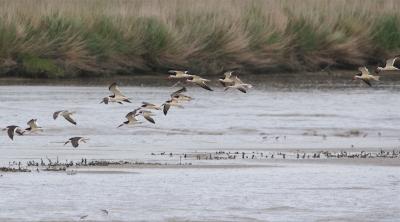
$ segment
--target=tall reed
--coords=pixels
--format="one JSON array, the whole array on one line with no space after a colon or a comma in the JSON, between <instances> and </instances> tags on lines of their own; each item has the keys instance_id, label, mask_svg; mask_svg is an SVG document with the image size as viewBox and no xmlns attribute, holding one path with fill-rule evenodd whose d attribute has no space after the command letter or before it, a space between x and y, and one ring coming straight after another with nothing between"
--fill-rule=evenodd
<instances>
[{"instance_id":1,"label":"tall reed","mask_svg":"<svg viewBox=\"0 0 400 222\"><path fill-rule=\"evenodd\" d=\"M400 1L388 0L258 0L93 0L0 0L0 74L36 77L63 77L163 72L169 69L188 69L193 72L205 74L216 74L225 70L238 69L260 73L280 71L317 71L326 66L341 68L352 68L360 65L376 63L400 52Z\"/></svg>"}]
</instances>

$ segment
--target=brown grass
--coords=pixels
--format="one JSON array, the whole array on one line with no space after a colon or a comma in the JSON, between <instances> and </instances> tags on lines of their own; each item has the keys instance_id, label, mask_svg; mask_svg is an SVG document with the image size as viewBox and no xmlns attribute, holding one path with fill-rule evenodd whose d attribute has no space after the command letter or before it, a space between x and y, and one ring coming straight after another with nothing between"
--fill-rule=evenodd
<instances>
[{"instance_id":1,"label":"brown grass","mask_svg":"<svg viewBox=\"0 0 400 222\"><path fill-rule=\"evenodd\" d=\"M386 0L256 0L117 0L0 0L0 74L32 76L63 77L61 76L127 74L154 72L163 72L169 68L188 69L194 72L213 74L232 69L238 69L262 73L277 71L317 71L329 65L338 68L352 68L360 65L375 64L387 57L399 54L400 48L400 1Z\"/></svg>"}]
</instances>

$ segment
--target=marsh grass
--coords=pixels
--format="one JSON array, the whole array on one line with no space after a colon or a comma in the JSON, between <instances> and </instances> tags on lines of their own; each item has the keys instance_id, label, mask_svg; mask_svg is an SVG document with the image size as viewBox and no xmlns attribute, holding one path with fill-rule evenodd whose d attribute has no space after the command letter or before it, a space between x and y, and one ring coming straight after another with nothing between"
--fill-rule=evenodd
<instances>
[{"instance_id":1,"label":"marsh grass","mask_svg":"<svg viewBox=\"0 0 400 222\"><path fill-rule=\"evenodd\" d=\"M317 71L327 66L342 68L351 68L362 65L375 63L400 52L400 1L392 0L338 0L334 1L324 0L228 0L168 0L162 1L146 0L0 0L0 74L55 78L85 75L103 75L163 72L169 69L185 69L204 74L217 74L230 68L262 73L274 71Z\"/></svg>"}]
</instances>

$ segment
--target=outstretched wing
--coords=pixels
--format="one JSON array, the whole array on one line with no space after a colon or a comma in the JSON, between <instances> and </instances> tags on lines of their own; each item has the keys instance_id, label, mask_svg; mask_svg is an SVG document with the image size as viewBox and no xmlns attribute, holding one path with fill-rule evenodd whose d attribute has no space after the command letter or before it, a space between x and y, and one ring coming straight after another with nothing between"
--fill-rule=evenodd
<instances>
[{"instance_id":1,"label":"outstretched wing","mask_svg":"<svg viewBox=\"0 0 400 222\"><path fill-rule=\"evenodd\" d=\"M170 104L169 103L165 103L163 109L164 116L165 115L167 115L168 111L170 108Z\"/></svg>"},{"instance_id":2,"label":"outstretched wing","mask_svg":"<svg viewBox=\"0 0 400 222\"><path fill-rule=\"evenodd\" d=\"M8 126L7 132L10 139L13 140L14 135L15 133L15 129L16 131L17 126L10 126L9 128Z\"/></svg>"},{"instance_id":3,"label":"outstretched wing","mask_svg":"<svg viewBox=\"0 0 400 222\"><path fill-rule=\"evenodd\" d=\"M362 79L365 83L371 87L372 87L372 85L369 80L363 79Z\"/></svg>"},{"instance_id":4,"label":"outstretched wing","mask_svg":"<svg viewBox=\"0 0 400 222\"><path fill-rule=\"evenodd\" d=\"M242 86L240 86L236 88L238 89L238 90L244 93L247 93L245 88Z\"/></svg>"},{"instance_id":5,"label":"outstretched wing","mask_svg":"<svg viewBox=\"0 0 400 222\"><path fill-rule=\"evenodd\" d=\"M64 115L64 118L69 122L75 125L77 125L76 121L72 119L73 118L69 115Z\"/></svg>"},{"instance_id":6,"label":"outstretched wing","mask_svg":"<svg viewBox=\"0 0 400 222\"><path fill-rule=\"evenodd\" d=\"M361 73L363 75L369 75L369 73L368 69L364 66L365 67L359 67L359 69L358 69Z\"/></svg>"},{"instance_id":7,"label":"outstretched wing","mask_svg":"<svg viewBox=\"0 0 400 222\"><path fill-rule=\"evenodd\" d=\"M57 111L53 113L53 119L56 120L61 112L65 111L63 110L59 111Z\"/></svg>"},{"instance_id":8,"label":"outstretched wing","mask_svg":"<svg viewBox=\"0 0 400 222\"><path fill-rule=\"evenodd\" d=\"M150 115L144 114L143 117L150 122L154 124L155 124L155 121Z\"/></svg>"},{"instance_id":9,"label":"outstretched wing","mask_svg":"<svg viewBox=\"0 0 400 222\"><path fill-rule=\"evenodd\" d=\"M173 97L179 94L187 91L186 87L182 87L182 88L172 93L170 96Z\"/></svg>"},{"instance_id":10,"label":"outstretched wing","mask_svg":"<svg viewBox=\"0 0 400 222\"><path fill-rule=\"evenodd\" d=\"M31 120L27 122L27 125L31 127L29 128L37 128L36 120L35 119L31 119Z\"/></svg>"},{"instance_id":11,"label":"outstretched wing","mask_svg":"<svg viewBox=\"0 0 400 222\"><path fill-rule=\"evenodd\" d=\"M397 57L394 58L386 60L386 66L394 66L395 61L399 58Z\"/></svg>"},{"instance_id":12,"label":"outstretched wing","mask_svg":"<svg viewBox=\"0 0 400 222\"><path fill-rule=\"evenodd\" d=\"M142 107L147 106L156 106L154 104L146 102L142 102L143 106L142 104Z\"/></svg>"},{"instance_id":13,"label":"outstretched wing","mask_svg":"<svg viewBox=\"0 0 400 222\"><path fill-rule=\"evenodd\" d=\"M137 111L138 111L142 108L138 107L140 108L137 108L134 110L128 113L125 117L129 119L128 117L130 116L134 116L132 117L137 116Z\"/></svg>"},{"instance_id":14,"label":"outstretched wing","mask_svg":"<svg viewBox=\"0 0 400 222\"><path fill-rule=\"evenodd\" d=\"M109 86L109 90L116 96L118 96L125 97L120 90L117 84L118 83L113 82L115 83L113 83Z\"/></svg>"},{"instance_id":15,"label":"outstretched wing","mask_svg":"<svg viewBox=\"0 0 400 222\"><path fill-rule=\"evenodd\" d=\"M210 91L213 91L210 87L203 82L196 84L203 88Z\"/></svg>"}]
</instances>

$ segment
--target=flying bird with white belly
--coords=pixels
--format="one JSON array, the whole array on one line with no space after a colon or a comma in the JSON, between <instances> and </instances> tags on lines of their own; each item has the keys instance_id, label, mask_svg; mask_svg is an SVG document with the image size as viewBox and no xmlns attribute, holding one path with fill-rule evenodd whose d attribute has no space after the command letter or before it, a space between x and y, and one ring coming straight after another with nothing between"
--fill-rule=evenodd
<instances>
[{"instance_id":1,"label":"flying bird with white belly","mask_svg":"<svg viewBox=\"0 0 400 222\"><path fill-rule=\"evenodd\" d=\"M27 122L27 124L29 127L24 130L27 131L31 133L41 132L43 131L42 127L39 126L37 122L37 119L31 119L31 120Z\"/></svg>"},{"instance_id":2,"label":"flying bird with white belly","mask_svg":"<svg viewBox=\"0 0 400 222\"><path fill-rule=\"evenodd\" d=\"M126 114L125 118L128 120L124 122L117 127L118 128L119 128L125 125L135 125L143 123L141 122L136 118L137 114L138 116L137 111L141 109L139 108L133 111L128 113L129 114Z\"/></svg>"},{"instance_id":3,"label":"flying bird with white belly","mask_svg":"<svg viewBox=\"0 0 400 222\"><path fill-rule=\"evenodd\" d=\"M399 68L395 67L395 63L399 58L400 57L397 57L393 58L386 60L386 63L384 67L377 67L376 73L379 73L381 71L396 71L400 70Z\"/></svg>"},{"instance_id":4,"label":"flying bird with white belly","mask_svg":"<svg viewBox=\"0 0 400 222\"><path fill-rule=\"evenodd\" d=\"M150 109L157 110L161 110L161 106L158 106L154 104L146 102L142 102L142 104L141 108L144 109Z\"/></svg>"},{"instance_id":5,"label":"flying bird with white belly","mask_svg":"<svg viewBox=\"0 0 400 222\"><path fill-rule=\"evenodd\" d=\"M253 87L251 84L244 83L241 79L238 78L238 76L233 76L235 77L231 77L233 81L233 84L226 84L225 89L225 91L231 88L234 89L236 89L244 93L248 92L247 91L247 89L249 89Z\"/></svg>"},{"instance_id":6,"label":"flying bird with white belly","mask_svg":"<svg viewBox=\"0 0 400 222\"><path fill-rule=\"evenodd\" d=\"M186 79L191 77L193 76L189 74L188 71L171 70L169 70L170 75L169 75L168 79Z\"/></svg>"},{"instance_id":7,"label":"flying bird with white belly","mask_svg":"<svg viewBox=\"0 0 400 222\"><path fill-rule=\"evenodd\" d=\"M212 91L213 91L207 84L207 82L211 82L209 81L211 80L203 78L197 75L193 75L185 80L188 82L193 83L207 90Z\"/></svg>"},{"instance_id":8,"label":"flying bird with white belly","mask_svg":"<svg viewBox=\"0 0 400 222\"><path fill-rule=\"evenodd\" d=\"M132 103L131 102L128 97L127 97L122 93L117 84L117 83L113 82L109 87L109 91L113 93L112 95L105 97L104 97L100 103L106 103L104 104L112 103L116 103L123 104L123 102L130 103Z\"/></svg>"},{"instance_id":9,"label":"flying bird with white belly","mask_svg":"<svg viewBox=\"0 0 400 222\"><path fill-rule=\"evenodd\" d=\"M357 69L361 72L360 73L354 76L353 79L353 80L357 80L357 79L361 80L371 87L372 86L371 81L379 81L379 76L375 76L370 74L369 70L364 66L365 67L360 67Z\"/></svg>"},{"instance_id":10,"label":"flying bird with white belly","mask_svg":"<svg viewBox=\"0 0 400 222\"><path fill-rule=\"evenodd\" d=\"M174 92L170 95L171 99L174 99L179 102L187 102L192 100L193 98L182 93L187 91L186 87L182 87L182 88Z\"/></svg>"},{"instance_id":11,"label":"flying bird with white belly","mask_svg":"<svg viewBox=\"0 0 400 222\"><path fill-rule=\"evenodd\" d=\"M146 120L154 124L155 124L155 120L151 117L155 115L150 111L148 110L139 110L138 115L139 115L143 116Z\"/></svg>"}]
</instances>

